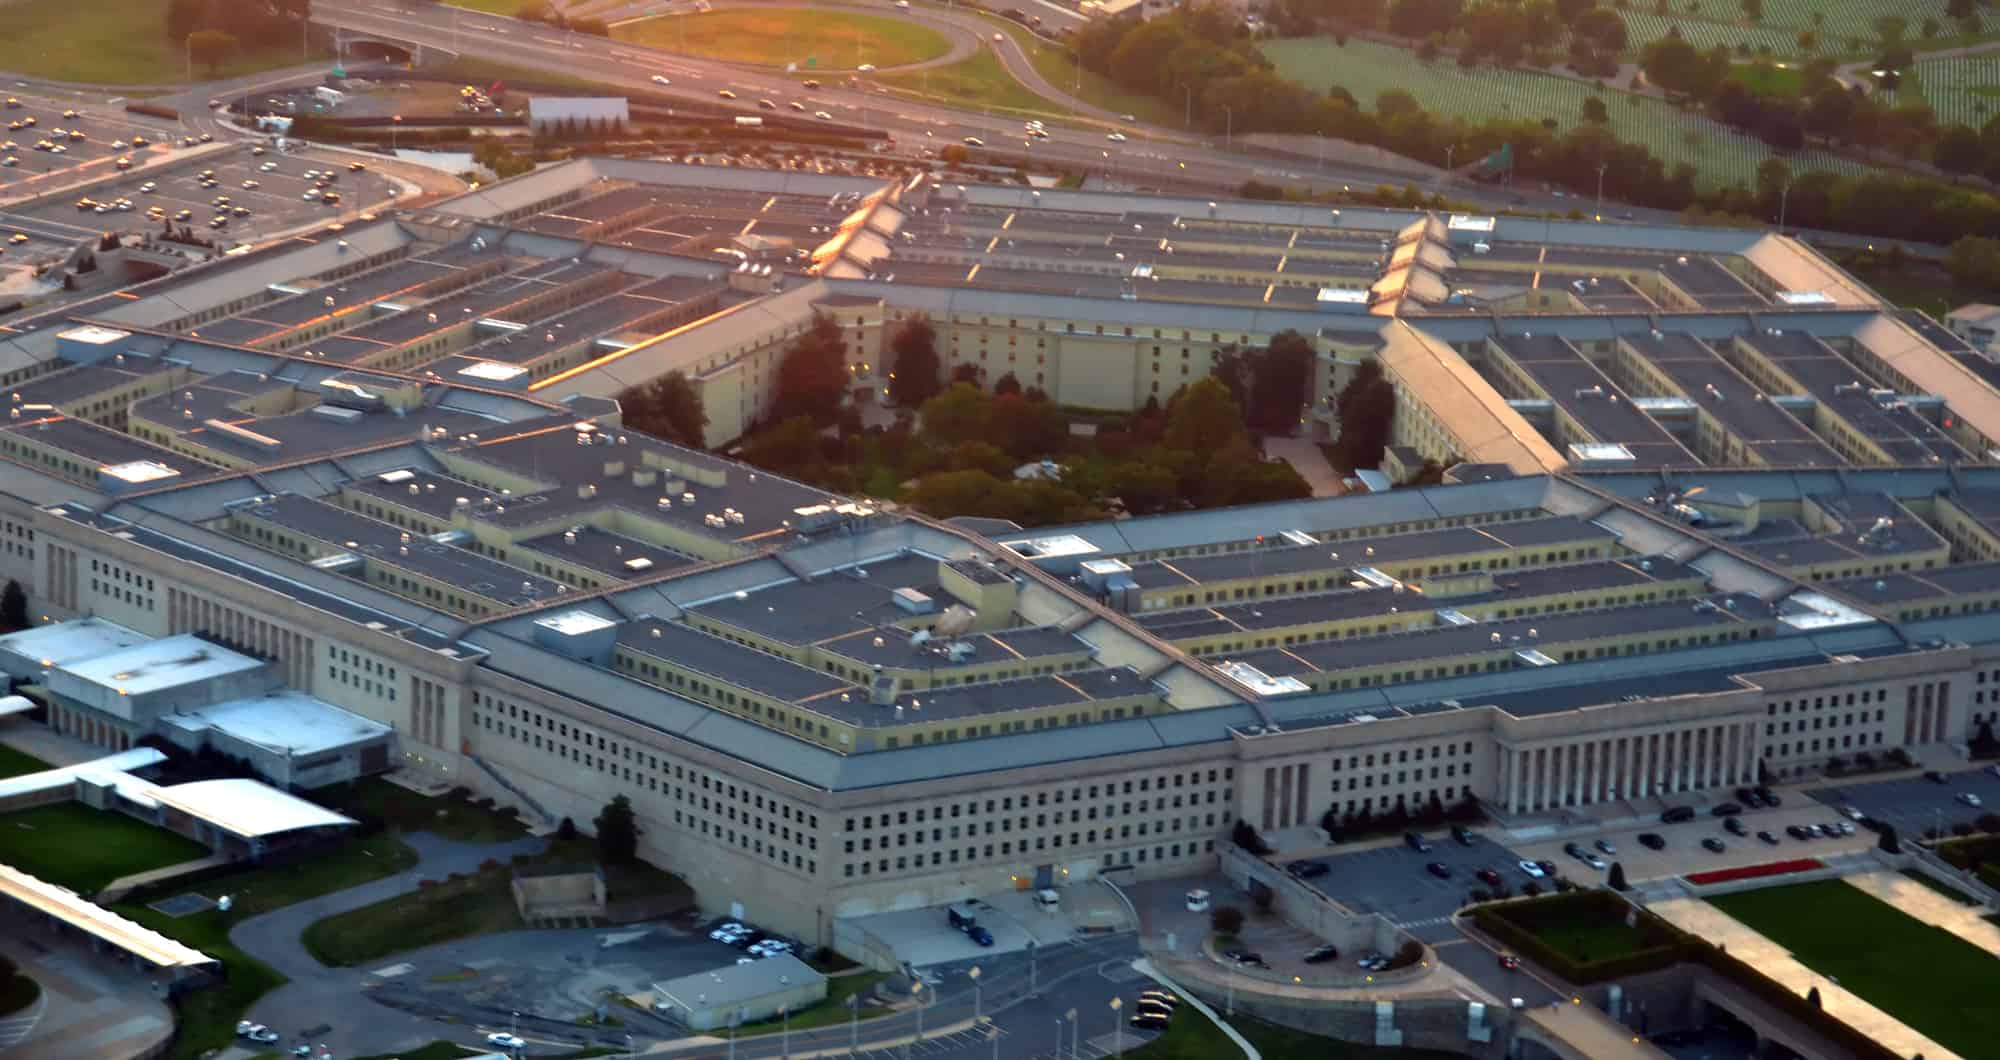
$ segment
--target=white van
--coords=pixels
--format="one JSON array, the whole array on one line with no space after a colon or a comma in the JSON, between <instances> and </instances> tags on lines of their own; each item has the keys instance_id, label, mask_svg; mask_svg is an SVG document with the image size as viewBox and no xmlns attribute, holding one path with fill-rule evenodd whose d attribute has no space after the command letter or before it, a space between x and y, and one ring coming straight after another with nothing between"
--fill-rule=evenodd
<instances>
[{"instance_id":1,"label":"white van","mask_svg":"<svg viewBox=\"0 0 2000 1060\"><path fill-rule=\"evenodd\" d=\"M1045 911L1057 911L1060 906L1060 895L1056 890L1044 888L1035 892L1034 899L1035 905Z\"/></svg>"}]
</instances>

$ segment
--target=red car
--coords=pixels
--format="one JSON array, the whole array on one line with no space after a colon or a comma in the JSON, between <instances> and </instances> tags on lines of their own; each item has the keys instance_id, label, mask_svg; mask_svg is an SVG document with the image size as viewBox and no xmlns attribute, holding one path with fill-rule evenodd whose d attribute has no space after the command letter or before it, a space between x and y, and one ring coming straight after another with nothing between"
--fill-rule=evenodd
<instances>
[{"instance_id":1,"label":"red car","mask_svg":"<svg viewBox=\"0 0 2000 1060\"><path fill-rule=\"evenodd\" d=\"M1502 969L1511 971L1519 969L1519 962L1518 958L1510 954L1502 954L1499 958L1499 964Z\"/></svg>"}]
</instances>

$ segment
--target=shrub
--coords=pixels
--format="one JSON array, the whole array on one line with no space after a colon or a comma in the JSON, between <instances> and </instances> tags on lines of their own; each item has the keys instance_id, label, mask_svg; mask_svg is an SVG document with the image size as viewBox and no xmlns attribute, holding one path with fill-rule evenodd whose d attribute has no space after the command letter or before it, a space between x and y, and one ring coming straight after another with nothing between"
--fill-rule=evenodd
<instances>
[{"instance_id":1,"label":"shrub","mask_svg":"<svg viewBox=\"0 0 2000 1060\"><path fill-rule=\"evenodd\" d=\"M1215 908L1211 913L1211 927L1219 935L1234 936L1240 931L1245 921L1245 915L1241 909L1234 906L1226 905Z\"/></svg>"}]
</instances>

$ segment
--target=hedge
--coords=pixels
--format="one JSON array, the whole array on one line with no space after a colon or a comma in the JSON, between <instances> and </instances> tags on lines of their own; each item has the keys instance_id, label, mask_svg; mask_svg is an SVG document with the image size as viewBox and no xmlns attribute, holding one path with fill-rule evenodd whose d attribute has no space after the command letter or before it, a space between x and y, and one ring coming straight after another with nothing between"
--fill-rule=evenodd
<instances>
[{"instance_id":1,"label":"hedge","mask_svg":"<svg viewBox=\"0 0 2000 1060\"><path fill-rule=\"evenodd\" d=\"M1982 864L2000 864L2000 836L1988 835L1940 842L1934 850L1940 858L1956 868L1972 869Z\"/></svg>"},{"instance_id":2,"label":"hedge","mask_svg":"<svg viewBox=\"0 0 2000 1060\"><path fill-rule=\"evenodd\" d=\"M1688 938L1660 918L1635 907L1613 892L1602 890L1578 890L1560 894L1484 904L1474 908L1471 915L1476 925L1530 959L1572 983L1587 984L1663 969L1687 958ZM1579 963L1547 943L1529 926L1538 921L1582 917L1622 920L1630 913L1637 913L1636 925L1651 946L1628 953Z\"/></svg>"}]
</instances>

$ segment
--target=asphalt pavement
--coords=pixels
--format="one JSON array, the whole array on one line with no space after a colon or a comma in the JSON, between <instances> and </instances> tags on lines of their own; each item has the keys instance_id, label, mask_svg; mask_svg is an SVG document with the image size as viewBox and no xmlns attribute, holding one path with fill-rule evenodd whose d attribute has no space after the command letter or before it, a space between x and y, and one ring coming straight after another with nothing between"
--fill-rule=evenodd
<instances>
[{"instance_id":1,"label":"asphalt pavement","mask_svg":"<svg viewBox=\"0 0 2000 1060\"><path fill-rule=\"evenodd\" d=\"M1992 764L1967 769L1961 764L1956 770L1943 773L1945 783L1941 784L1912 773L1888 779L1857 778L1846 782L1834 781L1805 793L1812 799L1829 807L1854 806L1871 818L1893 825L1902 837L1919 837L1935 827L1949 832L1954 823L1971 823L1983 814L2000 813L2000 775L1994 774ZM1978 808L1961 801L1960 796L1969 794L1981 800Z\"/></svg>"},{"instance_id":2,"label":"asphalt pavement","mask_svg":"<svg viewBox=\"0 0 2000 1060\"><path fill-rule=\"evenodd\" d=\"M1531 879L1518 868L1519 854L1485 836L1474 833L1470 846L1458 844L1445 832L1426 834L1431 850L1422 854L1399 842L1310 860L1328 866L1328 873L1304 881L1355 913L1379 913L1428 943L1456 937L1450 916L1465 904L1470 891L1491 887L1475 877L1476 872L1487 867L1497 872L1507 887L1516 893ZM1577 862L1561 869L1581 883L1596 875ZM1451 876L1440 879L1425 868L1432 861L1445 865Z\"/></svg>"}]
</instances>

